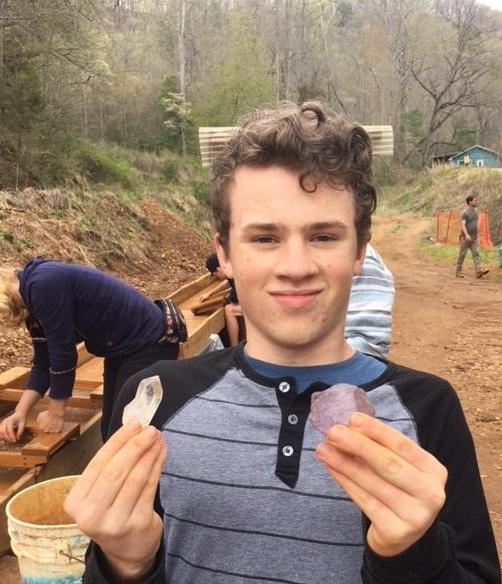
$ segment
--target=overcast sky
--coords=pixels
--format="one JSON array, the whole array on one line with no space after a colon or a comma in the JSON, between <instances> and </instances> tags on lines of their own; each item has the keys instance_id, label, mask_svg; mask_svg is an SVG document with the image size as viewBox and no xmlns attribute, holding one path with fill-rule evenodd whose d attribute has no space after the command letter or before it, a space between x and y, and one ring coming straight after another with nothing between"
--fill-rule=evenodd
<instances>
[{"instance_id":1,"label":"overcast sky","mask_svg":"<svg viewBox=\"0 0 502 584\"><path fill-rule=\"evenodd\" d=\"M476 0L480 3L491 7L492 8L502 11L502 0Z\"/></svg>"}]
</instances>

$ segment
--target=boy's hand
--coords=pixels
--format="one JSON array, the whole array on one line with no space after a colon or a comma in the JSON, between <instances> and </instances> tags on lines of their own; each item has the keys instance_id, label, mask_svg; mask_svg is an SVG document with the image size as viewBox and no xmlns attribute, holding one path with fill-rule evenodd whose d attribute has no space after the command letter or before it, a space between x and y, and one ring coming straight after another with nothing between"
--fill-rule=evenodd
<instances>
[{"instance_id":1,"label":"boy's hand","mask_svg":"<svg viewBox=\"0 0 502 584\"><path fill-rule=\"evenodd\" d=\"M117 431L104 445L93 458L66 498L64 509L75 521L80 529L100 546L117 578L123 581L141 578L152 566L161 541L163 526L161 517L153 510L154 500L161 471L167 451L160 432L150 425L143 430L136 421Z\"/></svg>"},{"instance_id":2,"label":"boy's hand","mask_svg":"<svg viewBox=\"0 0 502 584\"><path fill-rule=\"evenodd\" d=\"M329 473L366 515L371 523L367 536L367 543L374 552L383 556L394 556L407 549L423 536L435 520L445 501L445 489L447 470L436 458L398 431L370 416L357 412L352 416L348 427L335 426L329 430L326 441L317 447L315 456L327 466Z\"/></svg>"}]
</instances>

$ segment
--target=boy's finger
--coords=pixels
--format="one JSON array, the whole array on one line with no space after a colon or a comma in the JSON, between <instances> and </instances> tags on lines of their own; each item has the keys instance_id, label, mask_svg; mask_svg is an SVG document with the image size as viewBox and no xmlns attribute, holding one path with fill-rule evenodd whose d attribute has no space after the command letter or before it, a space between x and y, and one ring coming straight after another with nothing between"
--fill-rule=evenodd
<instances>
[{"instance_id":1,"label":"boy's finger","mask_svg":"<svg viewBox=\"0 0 502 584\"><path fill-rule=\"evenodd\" d=\"M149 509L153 507L154 502L162 470L167 457L168 449L167 445L163 443L147 483L140 496L135 511L141 513L145 507Z\"/></svg>"},{"instance_id":2,"label":"boy's finger","mask_svg":"<svg viewBox=\"0 0 502 584\"><path fill-rule=\"evenodd\" d=\"M439 463L435 457L422 448L415 442L397 430L371 416L358 412L353 414L349 422L349 427L362 433L381 445L387 448L414 467L424 472L437 471Z\"/></svg>"},{"instance_id":3,"label":"boy's finger","mask_svg":"<svg viewBox=\"0 0 502 584\"><path fill-rule=\"evenodd\" d=\"M144 497L147 490L149 493L149 485L153 480L156 486L158 482L158 476L161 472L157 470L159 456L163 453L164 445L160 440L153 444L151 448L140 458L135 466L128 472L121 488L114 500L109 509L108 518L111 523L124 521L129 519L132 515L137 505L138 501ZM145 510L145 517L153 511L153 497Z\"/></svg>"},{"instance_id":4,"label":"boy's finger","mask_svg":"<svg viewBox=\"0 0 502 584\"><path fill-rule=\"evenodd\" d=\"M110 508L128 480L128 476L132 473L136 467L144 470L142 472L148 473L150 464L151 452L157 449L161 440L161 436L158 430L152 426L148 426L143 431L126 442L121 449L117 451L96 477L88 494L88 498L91 504L97 503L103 509Z\"/></svg>"},{"instance_id":5,"label":"boy's finger","mask_svg":"<svg viewBox=\"0 0 502 584\"><path fill-rule=\"evenodd\" d=\"M141 426L138 422L134 421L129 424L120 428L110 438L98 451L91 460L74 486L71 491L72 498L74 497L79 500L86 498L91 490L97 478L112 458L130 439L141 431Z\"/></svg>"}]
</instances>

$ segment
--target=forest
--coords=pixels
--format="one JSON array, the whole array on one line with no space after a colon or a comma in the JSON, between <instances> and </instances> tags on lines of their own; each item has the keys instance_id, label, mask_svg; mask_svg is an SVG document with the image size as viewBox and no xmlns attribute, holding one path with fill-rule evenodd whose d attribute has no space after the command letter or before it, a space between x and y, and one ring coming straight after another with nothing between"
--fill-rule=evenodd
<instances>
[{"instance_id":1,"label":"forest","mask_svg":"<svg viewBox=\"0 0 502 584\"><path fill-rule=\"evenodd\" d=\"M199 126L229 126L254 108L289 101L321 100L341 114L365 124L390 124L394 129L396 162L416 169L429 164L434 156L456 152L477 143L500 152L502 147L502 13L467 0L0 0L0 188L49 187L82 176L98 181L102 173L127 177L125 151L168 152L196 157L198 153L197 130Z\"/></svg>"}]
</instances>

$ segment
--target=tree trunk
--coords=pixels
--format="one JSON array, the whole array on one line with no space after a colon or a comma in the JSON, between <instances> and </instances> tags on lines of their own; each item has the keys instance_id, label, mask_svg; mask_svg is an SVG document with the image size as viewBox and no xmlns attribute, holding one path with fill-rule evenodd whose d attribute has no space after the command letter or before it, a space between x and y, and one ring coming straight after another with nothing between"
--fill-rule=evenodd
<instances>
[{"instance_id":1,"label":"tree trunk","mask_svg":"<svg viewBox=\"0 0 502 584\"><path fill-rule=\"evenodd\" d=\"M186 66L185 43L186 6L186 0L180 0L178 35L178 47L180 92L183 110L186 110ZM180 133L182 154L187 155L186 136L186 129L184 116L181 120Z\"/></svg>"}]
</instances>

